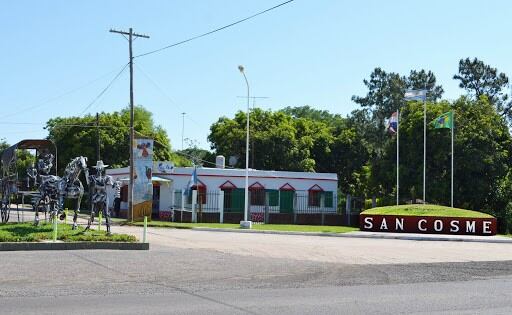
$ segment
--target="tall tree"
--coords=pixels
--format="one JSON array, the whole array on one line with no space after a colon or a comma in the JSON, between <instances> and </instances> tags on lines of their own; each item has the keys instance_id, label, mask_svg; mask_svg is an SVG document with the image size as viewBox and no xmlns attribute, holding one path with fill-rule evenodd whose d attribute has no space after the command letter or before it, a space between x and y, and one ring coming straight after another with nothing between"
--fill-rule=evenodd
<instances>
[{"instance_id":1,"label":"tall tree","mask_svg":"<svg viewBox=\"0 0 512 315\"><path fill-rule=\"evenodd\" d=\"M307 138L301 139L297 138L297 128L291 116L281 112L266 111L259 109L254 109L250 115L250 149L254 151L254 167L259 169L300 171L301 170L314 170L309 157L309 150L312 143ZM227 157L234 156L239 158L236 167L245 167L246 113L238 111L233 119L222 117L210 127L210 134L207 139L211 142L211 148L215 150L217 154L225 155ZM250 154L250 161L253 161L253 154Z\"/></svg>"},{"instance_id":2,"label":"tall tree","mask_svg":"<svg viewBox=\"0 0 512 315\"><path fill-rule=\"evenodd\" d=\"M96 145L97 141L95 123L95 116L87 115L83 117L58 117L50 119L45 126L49 133L48 138L56 143L59 156L58 162L59 170L63 170L67 163L74 157L80 155L89 157L89 164L96 164ZM99 117L100 128L101 150L101 158L104 163L117 167L127 166L129 158L129 126L130 118L129 109L125 108L119 112L107 113L102 112ZM135 128L136 134L152 137L155 141L154 160L181 162L183 158L177 157L171 150L170 143L166 131L160 126L154 124L152 113L141 106L135 106Z\"/></svg>"},{"instance_id":3,"label":"tall tree","mask_svg":"<svg viewBox=\"0 0 512 315\"><path fill-rule=\"evenodd\" d=\"M497 69L486 64L482 61L476 58L472 60L469 58L459 60L459 67L458 74L453 75L453 79L460 81L458 86L469 92L473 99L477 100L481 95L486 95L491 103L498 105L501 105L507 101L508 96L504 90L507 87L509 80L505 73L499 73Z\"/></svg>"}]
</instances>

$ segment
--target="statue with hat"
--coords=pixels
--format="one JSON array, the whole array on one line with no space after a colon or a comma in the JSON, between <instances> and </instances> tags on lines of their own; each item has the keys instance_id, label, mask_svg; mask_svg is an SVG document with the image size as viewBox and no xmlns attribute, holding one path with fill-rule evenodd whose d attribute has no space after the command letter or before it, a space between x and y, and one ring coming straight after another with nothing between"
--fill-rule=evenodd
<instances>
[{"instance_id":1,"label":"statue with hat","mask_svg":"<svg viewBox=\"0 0 512 315\"><path fill-rule=\"evenodd\" d=\"M93 222L95 213L101 211L106 221L107 233L110 233L110 210L108 204L107 186L112 186L115 190L119 184L119 182L114 182L112 177L104 174L105 169L109 166L104 164L102 160L98 160L96 166L92 167L96 169L96 175L89 175L89 184L91 200L91 212L90 216L86 230L90 228L90 226Z\"/></svg>"}]
</instances>

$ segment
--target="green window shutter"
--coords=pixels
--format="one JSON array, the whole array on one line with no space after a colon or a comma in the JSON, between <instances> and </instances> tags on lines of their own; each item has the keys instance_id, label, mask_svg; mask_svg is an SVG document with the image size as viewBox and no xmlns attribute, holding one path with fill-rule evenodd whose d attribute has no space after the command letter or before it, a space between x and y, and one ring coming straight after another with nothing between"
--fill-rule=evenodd
<instances>
[{"instance_id":1,"label":"green window shutter","mask_svg":"<svg viewBox=\"0 0 512 315\"><path fill-rule=\"evenodd\" d=\"M286 191L282 190L281 192L280 190L280 213L293 213L293 203L295 195L295 191Z\"/></svg>"},{"instance_id":2,"label":"green window shutter","mask_svg":"<svg viewBox=\"0 0 512 315\"><path fill-rule=\"evenodd\" d=\"M327 191L329 192L324 192L324 204L326 208L332 208L333 206L333 194L332 190L331 192Z\"/></svg>"},{"instance_id":3,"label":"green window shutter","mask_svg":"<svg viewBox=\"0 0 512 315\"><path fill-rule=\"evenodd\" d=\"M243 189L234 189L232 192L232 197L231 212L243 212L244 208L245 194L245 190Z\"/></svg>"},{"instance_id":4,"label":"green window shutter","mask_svg":"<svg viewBox=\"0 0 512 315\"><path fill-rule=\"evenodd\" d=\"M267 190L268 196L268 205L271 206L278 206L279 202L279 191L277 190Z\"/></svg>"}]
</instances>

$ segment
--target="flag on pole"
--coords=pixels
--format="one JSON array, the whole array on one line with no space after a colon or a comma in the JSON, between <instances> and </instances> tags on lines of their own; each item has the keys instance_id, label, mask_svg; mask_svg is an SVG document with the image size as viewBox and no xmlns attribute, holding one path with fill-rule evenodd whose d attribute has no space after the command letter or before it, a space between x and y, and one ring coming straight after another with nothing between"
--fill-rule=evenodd
<instances>
[{"instance_id":1,"label":"flag on pole","mask_svg":"<svg viewBox=\"0 0 512 315\"><path fill-rule=\"evenodd\" d=\"M189 195L193 187L195 186L197 187L198 180L197 177L197 169L195 166L194 169L191 175L191 177L189 181L187 186L186 195Z\"/></svg>"},{"instance_id":2,"label":"flag on pole","mask_svg":"<svg viewBox=\"0 0 512 315\"><path fill-rule=\"evenodd\" d=\"M431 122L431 124L433 124L435 129L444 128L450 129L453 128L453 112L451 111L443 114L438 117Z\"/></svg>"},{"instance_id":3,"label":"flag on pole","mask_svg":"<svg viewBox=\"0 0 512 315\"><path fill-rule=\"evenodd\" d=\"M398 123L398 113L396 112L394 112L389 119L387 124L386 129L390 134L394 135L397 133Z\"/></svg>"},{"instance_id":4,"label":"flag on pole","mask_svg":"<svg viewBox=\"0 0 512 315\"><path fill-rule=\"evenodd\" d=\"M407 101L412 101L416 100L421 101L425 101L426 99L427 90L423 89L421 90L406 90L405 94L404 95L404 99Z\"/></svg>"}]
</instances>

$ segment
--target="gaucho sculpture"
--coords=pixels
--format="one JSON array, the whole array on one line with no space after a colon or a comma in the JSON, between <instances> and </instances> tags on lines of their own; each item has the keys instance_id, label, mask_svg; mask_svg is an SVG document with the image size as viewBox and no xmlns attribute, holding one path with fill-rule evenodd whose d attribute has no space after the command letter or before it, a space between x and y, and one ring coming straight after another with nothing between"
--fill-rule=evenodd
<instances>
[{"instance_id":1,"label":"gaucho sculpture","mask_svg":"<svg viewBox=\"0 0 512 315\"><path fill-rule=\"evenodd\" d=\"M91 212L90 216L86 230L90 228L90 226L93 222L95 213L101 211L106 221L107 233L110 233L110 212L108 204L107 186L111 186L115 189L119 186L119 182L114 182L111 176L103 174L105 169L109 165L104 165L102 160L99 160L94 168L96 169L96 175L90 175L88 179L91 196Z\"/></svg>"}]
</instances>

